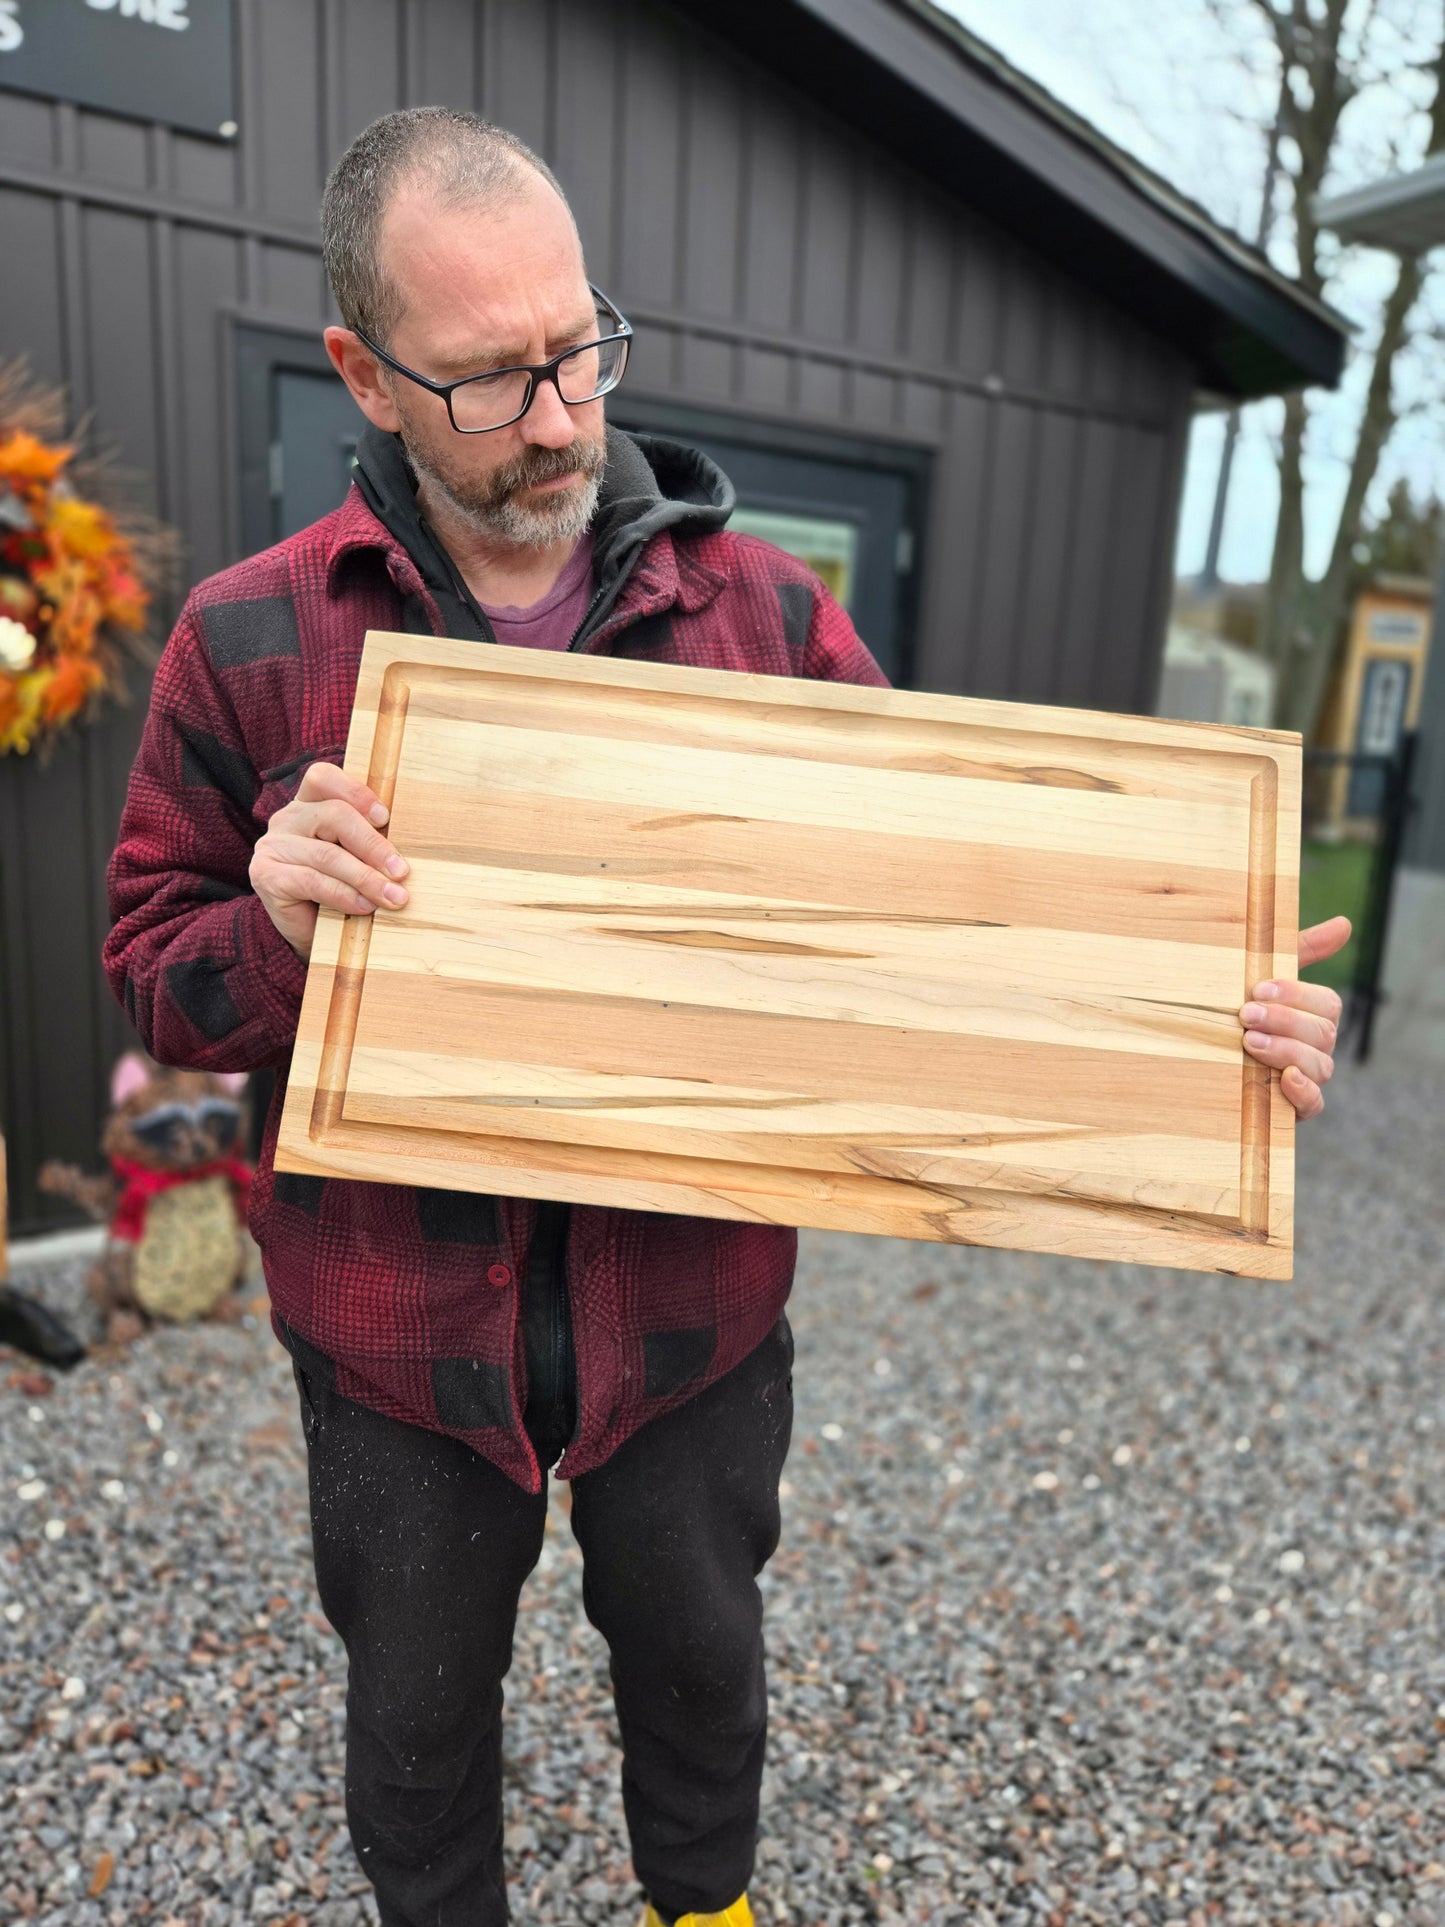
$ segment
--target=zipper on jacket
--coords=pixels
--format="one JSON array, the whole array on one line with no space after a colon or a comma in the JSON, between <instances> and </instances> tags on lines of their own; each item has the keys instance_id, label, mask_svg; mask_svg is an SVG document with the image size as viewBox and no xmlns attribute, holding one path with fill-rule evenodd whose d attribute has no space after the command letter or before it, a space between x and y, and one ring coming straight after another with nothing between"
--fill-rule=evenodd
<instances>
[{"instance_id":1,"label":"zipper on jacket","mask_svg":"<svg viewBox=\"0 0 1445 1927\"><path fill-rule=\"evenodd\" d=\"M595 590L581 621L567 645L567 652L576 650L594 612L603 598L604 590L600 587Z\"/></svg>"}]
</instances>

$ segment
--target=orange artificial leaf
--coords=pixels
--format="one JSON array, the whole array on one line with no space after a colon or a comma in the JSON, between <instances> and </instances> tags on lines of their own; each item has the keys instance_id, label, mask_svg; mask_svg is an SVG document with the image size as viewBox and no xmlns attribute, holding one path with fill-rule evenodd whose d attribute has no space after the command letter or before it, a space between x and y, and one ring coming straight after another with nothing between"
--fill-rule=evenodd
<instances>
[{"instance_id":1,"label":"orange artificial leaf","mask_svg":"<svg viewBox=\"0 0 1445 1927\"><path fill-rule=\"evenodd\" d=\"M88 1892L90 1898L98 1897L105 1889L111 1880L114 1870L114 1855L107 1849L100 1855L93 1872Z\"/></svg>"},{"instance_id":2,"label":"orange artificial leaf","mask_svg":"<svg viewBox=\"0 0 1445 1927\"><path fill-rule=\"evenodd\" d=\"M116 545L115 529L108 515L95 504L69 495L53 498L46 521L49 531L69 555L88 560L106 556Z\"/></svg>"},{"instance_id":3,"label":"orange artificial leaf","mask_svg":"<svg viewBox=\"0 0 1445 1927\"><path fill-rule=\"evenodd\" d=\"M0 476L12 483L49 483L62 471L74 453L73 447L64 445L50 446L25 430L18 430L0 442Z\"/></svg>"},{"instance_id":4,"label":"orange artificial leaf","mask_svg":"<svg viewBox=\"0 0 1445 1927\"><path fill-rule=\"evenodd\" d=\"M65 559L57 553L55 545L50 543L51 560L46 565L32 569L32 579L36 588L52 607L51 620L55 620L83 580L83 571L78 563Z\"/></svg>"},{"instance_id":5,"label":"orange artificial leaf","mask_svg":"<svg viewBox=\"0 0 1445 1927\"><path fill-rule=\"evenodd\" d=\"M28 670L17 677L0 677L0 684L10 685L0 703L0 751L13 751L24 754L28 751L40 726L43 700L52 672L48 667Z\"/></svg>"},{"instance_id":6,"label":"orange artificial leaf","mask_svg":"<svg viewBox=\"0 0 1445 1927\"><path fill-rule=\"evenodd\" d=\"M105 619L115 626L137 631L144 628L150 597L145 588L120 560L112 560L106 572L104 585Z\"/></svg>"},{"instance_id":7,"label":"orange artificial leaf","mask_svg":"<svg viewBox=\"0 0 1445 1927\"><path fill-rule=\"evenodd\" d=\"M88 580L89 572L82 563L72 562L53 572L56 588L52 591L56 607L52 620L49 640L60 654L90 653L101 617L101 600Z\"/></svg>"},{"instance_id":8,"label":"orange artificial leaf","mask_svg":"<svg viewBox=\"0 0 1445 1927\"><path fill-rule=\"evenodd\" d=\"M41 713L44 720L52 724L65 719L77 712L84 704L94 684L93 678L87 673L88 665L76 656L64 655L57 659L52 676L42 694Z\"/></svg>"}]
</instances>

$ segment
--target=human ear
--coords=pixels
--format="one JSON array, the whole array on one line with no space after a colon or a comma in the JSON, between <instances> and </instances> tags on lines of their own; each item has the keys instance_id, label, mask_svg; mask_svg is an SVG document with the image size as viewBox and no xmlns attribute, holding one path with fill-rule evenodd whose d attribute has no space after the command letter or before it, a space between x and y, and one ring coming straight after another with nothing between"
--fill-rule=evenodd
<instances>
[{"instance_id":1,"label":"human ear","mask_svg":"<svg viewBox=\"0 0 1445 1927\"><path fill-rule=\"evenodd\" d=\"M323 332L323 342L329 357L357 404L372 423L386 432L396 433L401 425L382 366L352 330L338 326L329 326Z\"/></svg>"}]
</instances>

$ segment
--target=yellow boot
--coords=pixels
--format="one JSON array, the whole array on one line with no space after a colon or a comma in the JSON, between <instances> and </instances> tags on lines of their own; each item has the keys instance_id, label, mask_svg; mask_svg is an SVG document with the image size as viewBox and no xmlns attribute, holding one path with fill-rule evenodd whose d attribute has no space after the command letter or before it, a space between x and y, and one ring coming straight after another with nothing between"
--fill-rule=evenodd
<instances>
[{"instance_id":1,"label":"yellow boot","mask_svg":"<svg viewBox=\"0 0 1445 1927\"><path fill-rule=\"evenodd\" d=\"M689 1913L678 1918L674 1927L756 1927L746 1893L721 1912L703 1913ZM649 1902L639 1927L663 1927L662 1919Z\"/></svg>"}]
</instances>

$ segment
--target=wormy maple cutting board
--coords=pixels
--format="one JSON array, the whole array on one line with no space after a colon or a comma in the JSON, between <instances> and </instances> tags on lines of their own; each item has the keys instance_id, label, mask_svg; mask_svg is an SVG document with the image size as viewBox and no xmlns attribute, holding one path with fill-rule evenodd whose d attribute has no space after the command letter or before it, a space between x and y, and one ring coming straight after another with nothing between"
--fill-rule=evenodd
<instances>
[{"instance_id":1,"label":"wormy maple cutting board","mask_svg":"<svg viewBox=\"0 0 1445 1927\"><path fill-rule=\"evenodd\" d=\"M391 806L388 834L410 861L408 905L370 917L320 911L275 1162L283 1170L1290 1277L1294 1113L1273 1075L1245 1055L1237 1009L1260 978L1296 976L1300 756L1298 736L371 632L365 646L345 766Z\"/></svg>"}]
</instances>

